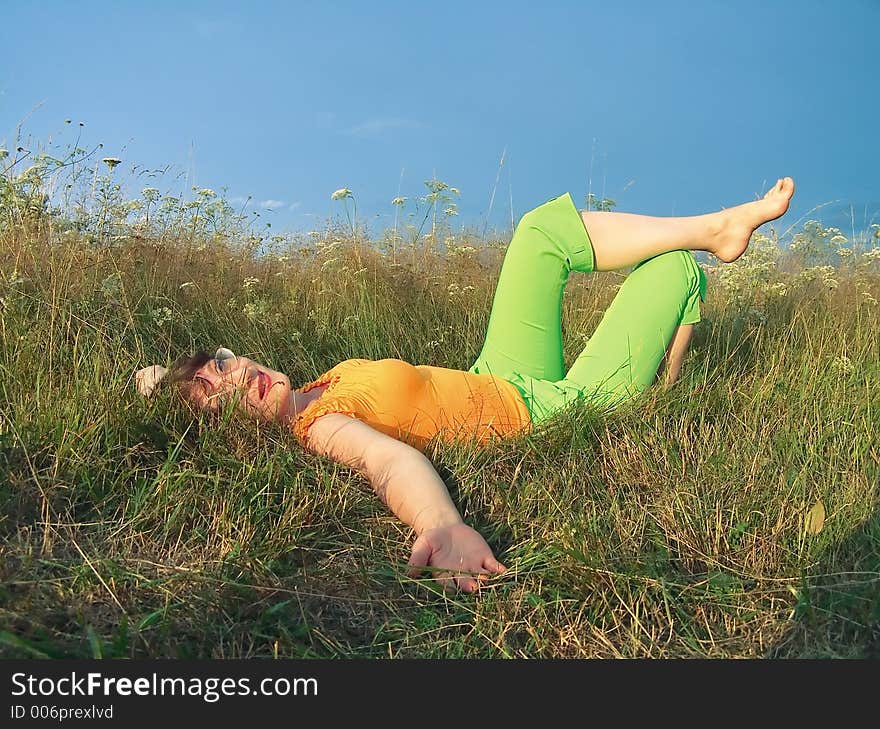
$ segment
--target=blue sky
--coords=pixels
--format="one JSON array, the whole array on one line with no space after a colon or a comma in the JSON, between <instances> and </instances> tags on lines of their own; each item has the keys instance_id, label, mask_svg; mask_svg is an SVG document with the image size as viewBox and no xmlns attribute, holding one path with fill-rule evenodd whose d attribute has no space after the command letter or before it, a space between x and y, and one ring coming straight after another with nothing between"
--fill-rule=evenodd
<instances>
[{"instance_id":1,"label":"blue sky","mask_svg":"<svg viewBox=\"0 0 880 729\"><path fill-rule=\"evenodd\" d=\"M567 191L581 207L589 189L617 200L619 210L656 215L693 215L754 199L780 176L793 175L799 190L782 228L802 217L819 217L850 230L850 205L857 229L880 220L880 147L877 143L880 4L877 0L726 2L440 2L171 2L6 2L2 10L4 62L0 68L0 144L11 145L20 122L32 143L72 140L77 129L63 120L84 121L82 146L103 142L103 153L149 168L173 166L159 189L172 186L173 177L244 199L277 229L312 230L341 209L329 195L342 186L354 190L360 216L374 232L393 223L392 197L425 195L424 181L434 176L460 189L458 223L504 227L532 207ZM491 217L487 208L498 178Z\"/></svg>"}]
</instances>

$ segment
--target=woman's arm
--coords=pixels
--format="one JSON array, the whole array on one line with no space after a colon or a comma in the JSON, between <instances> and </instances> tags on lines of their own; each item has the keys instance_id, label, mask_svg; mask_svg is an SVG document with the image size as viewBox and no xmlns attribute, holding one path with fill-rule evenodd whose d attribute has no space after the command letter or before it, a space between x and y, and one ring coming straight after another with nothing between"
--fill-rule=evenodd
<instances>
[{"instance_id":1,"label":"woman's arm","mask_svg":"<svg viewBox=\"0 0 880 729\"><path fill-rule=\"evenodd\" d=\"M676 328L667 350L665 358L665 369L663 374L664 384L664 389L668 389L678 379L685 354L692 336L693 330L693 324L683 324Z\"/></svg>"},{"instance_id":2,"label":"woman's arm","mask_svg":"<svg viewBox=\"0 0 880 729\"><path fill-rule=\"evenodd\" d=\"M378 455L368 463L371 485L378 496L399 519L412 526L418 536L429 529L459 524L463 521L449 494L446 486L428 458L420 452L404 443L397 441L401 448L393 447L383 454Z\"/></svg>"},{"instance_id":3,"label":"woman's arm","mask_svg":"<svg viewBox=\"0 0 880 729\"><path fill-rule=\"evenodd\" d=\"M446 486L427 457L416 449L379 431L352 417L337 412L318 417L307 432L309 449L352 467L366 477L379 497L395 515L413 528L418 537L413 547L410 574L415 576L421 567L435 567L455 573L468 572L480 573L505 571L481 536L464 523L448 492ZM458 586L468 592L479 586L474 578L463 574L454 576L455 583L446 571L437 577L445 587Z\"/></svg>"},{"instance_id":4,"label":"woman's arm","mask_svg":"<svg viewBox=\"0 0 880 729\"><path fill-rule=\"evenodd\" d=\"M449 495L447 488L429 460L419 451L409 445L384 434L355 418L339 413L331 413L318 417L308 430L308 445L309 449L353 468L366 477L381 500L403 521L420 534L427 529L461 523L461 518Z\"/></svg>"}]
</instances>

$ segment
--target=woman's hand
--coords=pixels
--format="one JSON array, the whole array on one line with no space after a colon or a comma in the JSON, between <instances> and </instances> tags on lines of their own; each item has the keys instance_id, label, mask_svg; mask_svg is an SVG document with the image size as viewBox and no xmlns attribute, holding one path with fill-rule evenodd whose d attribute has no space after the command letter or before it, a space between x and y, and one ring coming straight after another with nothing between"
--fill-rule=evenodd
<instances>
[{"instance_id":1,"label":"woman's hand","mask_svg":"<svg viewBox=\"0 0 880 729\"><path fill-rule=\"evenodd\" d=\"M507 568L496 560L489 546L478 532L463 523L429 529L421 533L414 543L409 563L408 576L417 577L422 571L421 567L432 567L444 571L435 573L435 577L446 590L458 588L466 592L472 592L479 589L480 583L492 575L505 572ZM466 573L479 573L474 576Z\"/></svg>"}]
</instances>

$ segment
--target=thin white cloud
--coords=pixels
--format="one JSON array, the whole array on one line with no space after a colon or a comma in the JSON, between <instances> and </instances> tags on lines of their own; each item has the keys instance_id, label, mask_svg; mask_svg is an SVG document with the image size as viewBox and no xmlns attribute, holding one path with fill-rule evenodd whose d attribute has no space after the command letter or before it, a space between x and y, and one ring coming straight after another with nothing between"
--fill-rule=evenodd
<instances>
[{"instance_id":1,"label":"thin white cloud","mask_svg":"<svg viewBox=\"0 0 880 729\"><path fill-rule=\"evenodd\" d=\"M289 210L293 211L301 207L302 203L301 201L295 201L289 205Z\"/></svg>"},{"instance_id":2,"label":"thin white cloud","mask_svg":"<svg viewBox=\"0 0 880 729\"><path fill-rule=\"evenodd\" d=\"M230 204L235 206L244 204L251 198L243 196L236 196L228 199L228 201Z\"/></svg>"},{"instance_id":3,"label":"thin white cloud","mask_svg":"<svg viewBox=\"0 0 880 729\"><path fill-rule=\"evenodd\" d=\"M401 118L375 118L361 123L346 130L344 133L348 135L360 137L373 137L378 136L385 132L393 129L410 128L419 126L418 122L414 120Z\"/></svg>"},{"instance_id":4,"label":"thin white cloud","mask_svg":"<svg viewBox=\"0 0 880 729\"><path fill-rule=\"evenodd\" d=\"M268 199L260 202L260 207L267 210L273 211L280 208L284 207L286 204L283 200Z\"/></svg>"}]
</instances>

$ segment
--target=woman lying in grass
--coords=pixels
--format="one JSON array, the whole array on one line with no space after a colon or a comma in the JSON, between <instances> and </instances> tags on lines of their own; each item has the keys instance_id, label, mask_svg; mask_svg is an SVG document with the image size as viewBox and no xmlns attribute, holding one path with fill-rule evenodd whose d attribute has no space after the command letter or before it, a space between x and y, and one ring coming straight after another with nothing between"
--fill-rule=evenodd
<instances>
[{"instance_id":1,"label":"woman lying in grass","mask_svg":"<svg viewBox=\"0 0 880 729\"><path fill-rule=\"evenodd\" d=\"M395 360L348 359L296 390L286 375L224 349L180 358L169 370L157 365L137 372L139 390L148 396L159 382L173 384L186 401L202 410L217 412L225 401L255 418L286 424L307 449L332 458L362 473L385 504L417 533L409 562L411 577L430 566L443 586L473 592L487 577L505 570L481 535L464 523L443 482L422 450L431 438L485 440L523 433L580 397L610 409L651 386L664 362L666 387L675 382L706 292L706 278L690 250L707 250L726 263L741 257L755 228L786 213L794 191L793 179L784 177L761 200L695 217L661 218L622 213L577 210L568 194L553 199L522 216L505 254L482 352L467 372ZM566 373L563 368L561 313L564 287L570 271L608 271L634 266L588 343Z\"/></svg>"}]
</instances>

